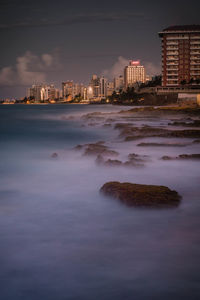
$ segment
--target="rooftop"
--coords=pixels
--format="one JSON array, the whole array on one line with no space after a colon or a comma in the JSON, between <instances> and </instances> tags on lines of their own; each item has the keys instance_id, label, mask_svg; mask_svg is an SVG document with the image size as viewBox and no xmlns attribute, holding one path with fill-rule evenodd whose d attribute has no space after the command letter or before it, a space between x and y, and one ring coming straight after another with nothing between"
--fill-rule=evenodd
<instances>
[{"instance_id":1,"label":"rooftop","mask_svg":"<svg viewBox=\"0 0 200 300\"><path fill-rule=\"evenodd\" d=\"M163 32L168 31L200 31L200 25L196 25L194 24L192 25L177 25L168 27L163 30Z\"/></svg>"}]
</instances>

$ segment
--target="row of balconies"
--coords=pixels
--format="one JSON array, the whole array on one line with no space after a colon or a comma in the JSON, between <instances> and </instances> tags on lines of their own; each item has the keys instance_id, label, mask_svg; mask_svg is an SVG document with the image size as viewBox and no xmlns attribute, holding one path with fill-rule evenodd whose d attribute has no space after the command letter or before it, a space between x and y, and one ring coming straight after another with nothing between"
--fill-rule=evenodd
<instances>
[{"instance_id":1,"label":"row of balconies","mask_svg":"<svg viewBox=\"0 0 200 300\"><path fill-rule=\"evenodd\" d=\"M190 50L193 50L200 49L200 44L198 45L191 45Z\"/></svg>"},{"instance_id":2,"label":"row of balconies","mask_svg":"<svg viewBox=\"0 0 200 300\"><path fill-rule=\"evenodd\" d=\"M200 35L195 35L197 36L190 36L190 39L200 39Z\"/></svg>"}]
</instances>

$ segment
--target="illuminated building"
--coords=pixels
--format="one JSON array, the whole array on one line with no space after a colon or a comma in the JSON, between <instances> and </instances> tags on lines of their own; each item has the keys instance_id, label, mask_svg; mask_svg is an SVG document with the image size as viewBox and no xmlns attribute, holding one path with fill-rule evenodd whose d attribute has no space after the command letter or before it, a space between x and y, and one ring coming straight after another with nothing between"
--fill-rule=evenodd
<instances>
[{"instance_id":1,"label":"illuminated building","mask_svg":"<svg viewBox=\"0 0 200 300\"><path fill-rule=\"evenodd\" d=\"M114 82L108 82L107 85L107 96L111 96L113 94L114 90Z\"/></svg>"},{"instance_id":2,"label":"illuminated building","mask_svg":"<svg viewBox=\"0 0 200 300\"><path fill-rule=\"evenodd\" d=\"M126 66L124 70L124 79L125 89L127 89L129 87L133 86L136 82L140 83L144 83L146 78L145 71L145 70L144 66L140 65L140 61L130 61L129 66Z\"/></svg>"},{"instance_id":3,"label":"illuminated building","mask_svg":"<svg viewBox=\"0 0 200 300\"><path fill-rule=\"evenodd\" d=\"M162 40L162 86L177 86L184 83L188 83L192 79L196 80L200 78L200 25L188 25L184 26L175 26L169 27L165 29L161 32L159 34Z\"/></svg>"},{"instance_id":4,"label":"illuminated building","mask_svg":"<svg viewBox=\"0 0 200 300\"><path fill-rule=\"evenodd\" d=\"M68 82L64 82L62 83L62 87L63 99L66 100L70 100L68 101L72 100L74 89L74 85L73 81L66 81Z\"/></svg>"}]
</instances>

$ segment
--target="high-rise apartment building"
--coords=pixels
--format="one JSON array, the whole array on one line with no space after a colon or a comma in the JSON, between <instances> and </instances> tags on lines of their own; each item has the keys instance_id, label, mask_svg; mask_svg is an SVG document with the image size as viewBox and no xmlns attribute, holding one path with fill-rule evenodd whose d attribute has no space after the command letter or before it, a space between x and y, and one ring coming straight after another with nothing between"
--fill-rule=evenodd
<instances>
[{"instance_id":1,"label":"high-rise apartment building","mask_svg":"<svg viewBox=\"0 0 200 300\"><path fill-rule=\"evenodd\" d=\"M158 33L162 40L162 86L177 86L184 83L188 82L192 79L196 80L200 78L200 25L188 25L184 26L175 26L169 27L165 29L161 32Z\"/></svg>"},{"instance_id":2,"label":"high-rise apartment building","mask_svg":"<svg viewBox=\"0 0 200 300\"><path fill-rule=\"evenodd\" d=\"M103 77L101 77L100 80L100 90L99 97L101 98L105 98L107 95L107 79Z\"/></svg>"},{"instance_id":3,"label":"high-rise apartment building","mask_svg":"<svg viewBox=\"0 0 200 300\"><path fill-rule=\"evenodd\" d=\"M73 81L68 81L66 82L62 82L62 87L63 99L66 100L70 100L68 101L72 100L73 97L74 85Z\"/></svg>"},{"instance_id":4,"label":"high-rise apartment building","mask_svg":"<svg viewBox=\"0 0 200 300\"><path fill-rule=\"evenodd\" d=\"M27 95L29 99L30 97L36 101L55 100L53 99L59 98L59 95L57 89L55 89L54 85L47 85L41 84L43 85L32 85L32 87L28 89Z\"/></svg>"},{"instance_id":5,"label":"high-rise apartment building","mask_svg":"<svg viewBox=\"0 0 200 300\"><path fill-rule=\"evenodd\" d=\"M90 85L92 89L93 95L94 98L98 98L100 93L100 80L98 76L97 75L93 75L90 82Z\"/></svg>"},{"instance_id":6,"label":"high-rise apartment building","mask_svg":"<svg viewBox=\"0 0 200 300\"><path fill-rule=\"evenodd\" d=\"M144 66L140 65L140 61L130 61L129 66L126 66L124 70L124 80L125 88L132 87L136 82L140 83L144 83L145 81L146 76L145 74L145 70Z\"/></svg>"}]
</instances>

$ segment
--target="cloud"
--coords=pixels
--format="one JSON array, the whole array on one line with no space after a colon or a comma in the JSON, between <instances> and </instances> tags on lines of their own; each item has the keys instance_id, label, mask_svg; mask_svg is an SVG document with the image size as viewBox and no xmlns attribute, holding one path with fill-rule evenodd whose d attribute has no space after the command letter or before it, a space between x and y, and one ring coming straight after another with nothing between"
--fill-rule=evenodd
<instances>
[{"instance_id":1,"label":"cloud","mask_svg":"<svg viewBox=\"0 0 200 300\"><path fill-rule=\"evenodd\" d=\"M107 69L102 72L102 75L108 78L109 79L114 79L112 78L116 77L120 75L123 75L125 66L127 66L129 64L129 60L121 56L119 56L117 60L114 64L110 69Z\"/></svg>"},{"instance_id":2,"label":"cloud","mask_svg":"<svg viewBox=\"0 0 200 300\"><path fill-rule=\"evenodd\" d=\"M144 65L146 69L146 73L151 76L153 76L161 74L161 66L159 65L157 65L151 62L145 62Z\"/></svg>"},{"instance_id":3,"label":"cloud","mask_svg":"<svg viewBox=\"0 0 200 300\"><path fill-rule=\"evenodd\" d=\"M26 86L31 85L35 83L44 83L46 80L47 73L59 68L59 65L56 53L50 54L46 53L38 56L29 51L27 51L23 56L17 57L15 66L9 66L5 67L0 70L0 86Z\"/></svg>"},{"instance_id":4,"label":"cloud","mask_svg":"<svg viewBox=\"0 0 200 300\"><path fill-rule=\"evenodd\" d=\"M124 74L124 70L125 66L129 65L129 63L130 59L125 58L121 56L119 56L117 60L114 64L110 69L103 70L102 75L108 78L109 79L113 79L113 78ZM143 64L146 70L146 74L151 75L149 76L159 75L161 72L161 66L159 65L157 65L151 62L144 62L144 64Z\"/></svg>"},{"instance_id":5,"label":"cloud","mask_svg":"<svg viewBox=\"0 0 200 300\"><path fill-rule=\"evenodd\" d=\"M7 29L29 27L38 27L57 26L67 26L75 24L93 23L98 22L112 22L119 21L134 20L134 18L140 18L144 19L145 18L143 14L139 13L132 13L128 12L116 13L112 12L114 13L103 13L83 14L73 15L61 20L50 20L46 19L34 21L21 21L14 23L8 22L10 23L0 23L0 30Z\"/></svg>"}]
</instances>

